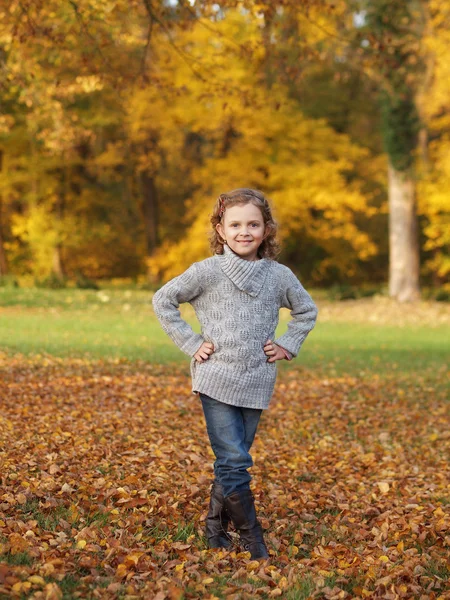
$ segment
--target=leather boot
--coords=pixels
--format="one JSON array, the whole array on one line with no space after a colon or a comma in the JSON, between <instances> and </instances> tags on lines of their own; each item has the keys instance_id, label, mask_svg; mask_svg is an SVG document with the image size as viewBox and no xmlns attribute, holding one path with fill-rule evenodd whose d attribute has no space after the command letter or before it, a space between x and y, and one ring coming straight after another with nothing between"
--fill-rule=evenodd
<instances>
[{"instance_id":1,"label":"leather boot","mask_svg":"<svg viewBox=\"0 0 450 600\"><path fill-rule=\"evenodd\" d=\"M243 547L245 551L250 551L252 559L264 559L269 557L268 551L264 541L262 528L256 516L253 494L250 490L240 490L225 498L224 505L236 529L238 530Z\"/></svg>"},{"instance_id":2,"label":"leather boot","mask_svg":"<svg viewBox=\"0 0 450 600\"><path fill-rule=\"evenodd\" d=\"M206 520L206 535L209 548L230 548L232 545L232 538L227 534L227 530L230 519L224 507L223 489L218 481L214 481L212 486L210 498L209 511Z\"/></svg>"}]
</instances>

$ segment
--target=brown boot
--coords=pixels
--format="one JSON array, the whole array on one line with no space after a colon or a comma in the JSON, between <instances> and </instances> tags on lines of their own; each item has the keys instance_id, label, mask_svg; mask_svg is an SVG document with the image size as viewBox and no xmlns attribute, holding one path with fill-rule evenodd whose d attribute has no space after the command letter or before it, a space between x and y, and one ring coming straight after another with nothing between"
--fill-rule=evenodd
<instances>
[{"instance_id":1,"label":"brown boot","mask_svg":"<svg viewBox=\"0 0 450 600\"><path fill-rule=\"evenodd\" d=\"M218 481L214 481L212 486L210 498L209 511L206 520L206 529L205 531L209 548L230 548L232 545L232 540L227 531L228 526L230 519L224 506L223 489Z\"/></svg>"},{"instance_id":2,"label":"brown boot","mask_svg":"<svg viewBox=\"0 0 450 600\"><path fill-rule=\"evenodd\" d=\"M264 541L262 527L257 519L252 492L249 490L240 490L225 498L224 505L234 525L239 532L242 544L245 551L250 551L252 559L264 559L269 557L268 551Z\"/></svg>"}]
</instances>

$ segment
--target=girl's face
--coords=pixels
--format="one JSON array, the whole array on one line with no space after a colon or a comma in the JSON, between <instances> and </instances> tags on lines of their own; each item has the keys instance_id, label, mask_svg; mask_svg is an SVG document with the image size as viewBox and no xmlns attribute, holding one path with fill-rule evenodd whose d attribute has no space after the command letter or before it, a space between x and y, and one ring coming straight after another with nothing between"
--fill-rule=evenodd
<instances>
[{"instance_id":1,"label":"girl's face","mask_svg":"<svg viewBox=\"0 0 450 600\"><path fill-rule=\"evenodd\" d=\"M219 234L231 249L242 258L251 261L257 260L257 255L258 249L264 239L265 231L265 227L262 213L260 209L251 203L247 203L226 208L221 222L217 224L216 228Z\"/></svg>"}]
</instances>

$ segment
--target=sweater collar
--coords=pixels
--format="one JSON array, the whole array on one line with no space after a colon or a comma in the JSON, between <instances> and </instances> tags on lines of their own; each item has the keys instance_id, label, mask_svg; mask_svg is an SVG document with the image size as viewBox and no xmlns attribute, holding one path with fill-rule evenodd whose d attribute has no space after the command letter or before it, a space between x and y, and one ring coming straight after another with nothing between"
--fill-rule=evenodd
<instances>
[{"instance_id":1,"label":"sweater collar","mask_svg":"<svg viewBox=\"0 0 450 600\"><path fill-rule=\"evenodd\" d=\"M222 270L227 276L240 290L245 292L251 296L257 296L264 284L268 272L269 262L266 258L254 261L250 261L243 259L231 250L227 244L224 244L224 253L218 256Z\"/></svg>"}]
</instances>

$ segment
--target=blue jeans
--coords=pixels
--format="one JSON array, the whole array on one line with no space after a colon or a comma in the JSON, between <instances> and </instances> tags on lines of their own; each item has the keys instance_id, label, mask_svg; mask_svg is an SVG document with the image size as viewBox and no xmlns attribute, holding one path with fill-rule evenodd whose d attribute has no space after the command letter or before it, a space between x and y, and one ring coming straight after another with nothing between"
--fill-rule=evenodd
<instances>
[{"instance_id":1,"label":"blue jeans","mask_svg":"<svg viewBox=\"0 0 450 600\"><path fill-rule=\"evenodd\" d=\"M252 446L261 415L262 410L232 406L218 401L200 393L210 443L216 459L214 463L214 475L223 488L225 498L237 491L249 488L251 477L247 470L254 464L249 451Z\"/></svg>"}]
</instances>

